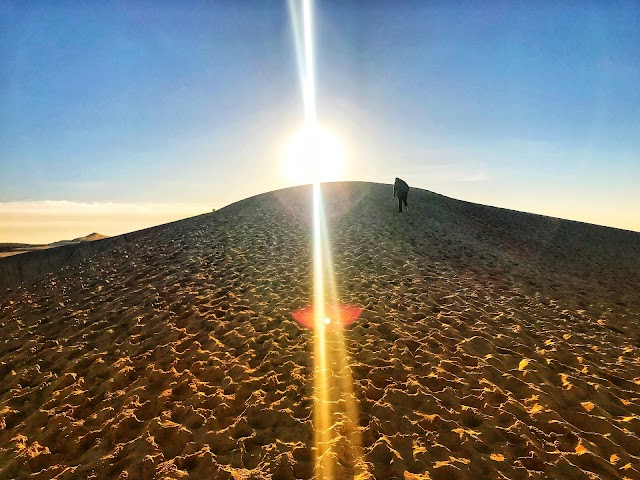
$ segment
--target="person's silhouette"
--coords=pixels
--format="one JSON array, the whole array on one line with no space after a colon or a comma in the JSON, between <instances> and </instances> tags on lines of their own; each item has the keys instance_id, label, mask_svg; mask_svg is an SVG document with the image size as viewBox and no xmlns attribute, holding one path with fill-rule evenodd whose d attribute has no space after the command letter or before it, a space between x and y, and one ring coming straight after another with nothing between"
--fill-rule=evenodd
<instances>
[{"instance_id":1,"label":"person's silhouette","mask_svg":"<svg viewBox=\"0 0 640 480\"><path fill-rule=\"evenodd\" d=\"M396 176L394 186L394 199L397 195L399 207L399 212L402 213L402 209L403 203L407 208L408 206L407 200L409 188L408 184L401 179Z\"/></svg>"}]
</instances>

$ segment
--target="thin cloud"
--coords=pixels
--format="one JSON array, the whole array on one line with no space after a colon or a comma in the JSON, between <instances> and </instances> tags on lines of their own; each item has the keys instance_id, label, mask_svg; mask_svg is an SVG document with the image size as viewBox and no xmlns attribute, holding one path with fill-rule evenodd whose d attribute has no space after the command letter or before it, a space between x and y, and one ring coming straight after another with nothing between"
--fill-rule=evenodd
<instances>
[{"instance_id":1,"label":"thin cloud","mask_svg":"<svg viewBox=\"0 0 640 480\"><path fill-rule=\"evenodd\" d=\"M398 155L400 165L411 163L411 169L407 173L407 177L412 174L426 177L433 181L448 182L480 182L489 180L489 176L486 172L486 163L477 158L473 150L461 148L446 148L433 148L404 152Z\"/></svg>"},{"instance_id":2,"label":"thin cloud","mask_svg":"<svg viewBox=\"0 0 640 480\"><path fill-rule=\"evenodd\" d=\"M480 182L489 180L489 178L487 174L483 172L478 172L462 178L461 177L460 181L467 182Z\"/></svg>"},{"instance_id":3,"label":"thin cloud","mask_svg":"<svg viewBox=\"0 0 640 480\"><path fill-rule=\"evenodd\" d=\"M167 213L194 215L211 211L211 206L203 204L169 203L125 203L103 202L74 202L63 200L45 200L43 201L0 202L0 215L6 214L37 215L136 215Z\"/></svg>"}]
</instances>

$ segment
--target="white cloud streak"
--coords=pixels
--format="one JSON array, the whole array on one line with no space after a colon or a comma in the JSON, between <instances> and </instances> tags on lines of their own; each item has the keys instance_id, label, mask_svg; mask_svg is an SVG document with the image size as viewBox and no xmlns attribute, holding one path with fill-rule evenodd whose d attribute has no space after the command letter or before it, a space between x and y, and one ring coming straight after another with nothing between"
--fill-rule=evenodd
<instances>
[{"instance_id":1,"label":"white cloud streak","mask_svg":"<svg viewBox=\"0 0 640 480\"><path fill-rule=\"evenodd\" d=\"M177 214L194 215L211 211L211 206L203 204L157 203L145 203L79 202L46 200L44 201L4 202L0 202L0 215L9 214L32 215L138 215L151 215L169 213Z\"/></svg>"}]
</instances>

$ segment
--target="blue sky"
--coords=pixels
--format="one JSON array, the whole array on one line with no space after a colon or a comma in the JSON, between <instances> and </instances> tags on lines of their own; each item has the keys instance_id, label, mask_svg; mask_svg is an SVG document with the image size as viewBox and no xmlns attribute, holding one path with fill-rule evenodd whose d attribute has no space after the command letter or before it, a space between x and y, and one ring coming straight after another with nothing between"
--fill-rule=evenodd
<instances>
[{"instance_id":1,"label":"blue sky","mask_svg":"<svg viewBox=\"0 0 640 480\"><path fill-rule=\"evenodd\" d=\"M0 241L43 241L98 230L111 235L211 209L258 193L292 185L280 164L284 143L302 122L303 112L287 2L58 2L2 2L0 13ZM344 179L391 183L399 175L413 185L465 200L640 231L640 14L640 2L315 2L317 96L319 120L343 141L348 157ZM75 215L72 228L53 231L42 222L53 203L68 206L67 218ZM101 223L101 217L87 214L87 204L104 213L105 205L114 205L111 224ZM154 213L124 222L128 205Z\"/></svg>"}]
</instances>

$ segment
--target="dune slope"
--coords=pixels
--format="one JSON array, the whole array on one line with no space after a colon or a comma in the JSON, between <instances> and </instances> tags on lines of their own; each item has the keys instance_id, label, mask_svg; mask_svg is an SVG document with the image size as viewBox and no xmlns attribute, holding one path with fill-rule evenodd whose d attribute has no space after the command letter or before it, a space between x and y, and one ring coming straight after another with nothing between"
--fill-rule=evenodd
<instances>
[{"instance_id":1,"label":"dune slope","mask_svg":"<svg viewBox=\"0 0 640 480\"><path fill-rule=\"evenodd\" d=\"M364 309L360 318L348 328L347 336L367 477L380 479L533 478L640 478L640 234L466 203L421 190L410 191L408 212L398 214L390 185L340 182L323 186L341 301ZM291 313L312 303L310 188L300 187L256 196L209 214L119 237L0 259L0 478L312 478L312 333L297 324ZM346 476L351 465L345 464L337 474Z\"/></svg>"}]
</instances>

